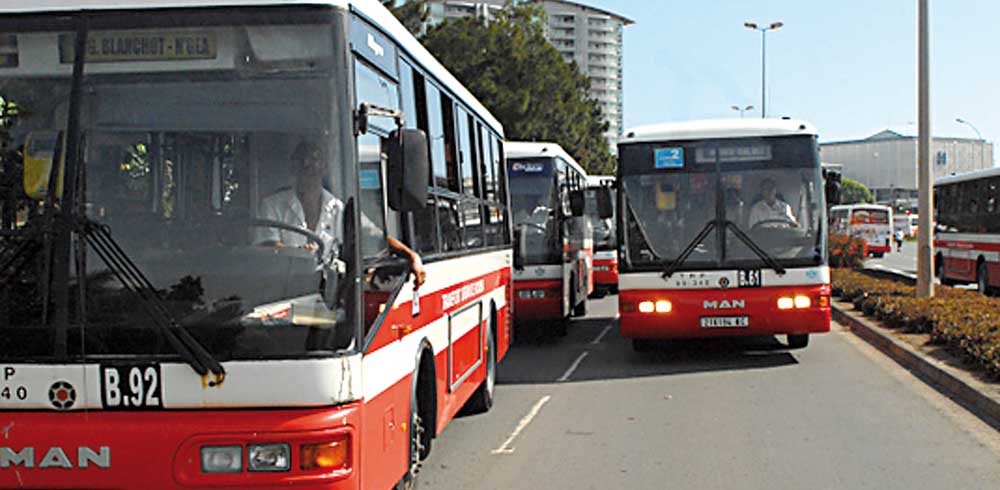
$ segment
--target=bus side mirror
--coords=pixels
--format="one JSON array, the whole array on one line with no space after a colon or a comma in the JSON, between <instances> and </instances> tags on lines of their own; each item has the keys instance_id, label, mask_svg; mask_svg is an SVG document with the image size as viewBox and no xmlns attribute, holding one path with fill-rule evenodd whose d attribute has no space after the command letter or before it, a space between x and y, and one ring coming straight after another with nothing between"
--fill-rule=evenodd
<instances>
[{"instance_id":1,"label":"bus side mirror","mask_svg":"<svg viewBox=\"0 0 1000 490\"><path fill-rule=\"evenodd\" d=\"M583 190L575 190L570 192L569 196L570 200L570 212L573 217L580 217L584 215L585 205L585 195Z\"/></svg>"},{"instance_id":2,"label":"bus side mirror","mask_svg":"<svg viewBox=\"0 0 1000 490\"><path fill-rule=\"evenodd\" d=\"M596 200L598 215L600 219L609 219L614 217L614 210L612 204L612 198L611 189L607 187L602 187L596 190Z\"/></svg>"},{"instance_id":3,"label":"bus side mirror","mask_svg":"<svg viewBox=\"0 0 1000 490\"><path fill-rule=\"evenodd\" d=\"M526 241L523 226L517 226L514 231L513 266L514 270L520 271L524 269L524 258L527 252L526 247Z\"/></svg>"},{"instance_id":4,"label":"bus side mirror","mask_svg":"<svg viewBox=\"0 0 1000 490\"><path fill-rule=\"evenodd\" d=\"M427 202L429 175L430 170L429 159L429 148L427 136L422 130L414 129L398 129L389 135L387 152L388 156L387 175L388 192L387 197L389 206L394 210L403 212L423 209Z\"/></svg>"}]
</instances>

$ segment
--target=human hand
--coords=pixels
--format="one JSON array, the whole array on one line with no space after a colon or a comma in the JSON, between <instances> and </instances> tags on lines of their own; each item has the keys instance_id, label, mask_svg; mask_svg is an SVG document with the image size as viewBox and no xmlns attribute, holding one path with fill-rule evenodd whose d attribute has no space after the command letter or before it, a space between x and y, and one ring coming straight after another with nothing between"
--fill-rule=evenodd
<instances>
[{"instance_id":1,"label":"human hand","mask_svg":"<svg viewBox=\"0 0 1000 490\"><path fill-rule=\"evenodd\" d=\"M414 276L414 289L417 289L425 283L426 279L426 271L419 255L414 253L410 257L412 272Z\"/></svg>"}]
</instances>

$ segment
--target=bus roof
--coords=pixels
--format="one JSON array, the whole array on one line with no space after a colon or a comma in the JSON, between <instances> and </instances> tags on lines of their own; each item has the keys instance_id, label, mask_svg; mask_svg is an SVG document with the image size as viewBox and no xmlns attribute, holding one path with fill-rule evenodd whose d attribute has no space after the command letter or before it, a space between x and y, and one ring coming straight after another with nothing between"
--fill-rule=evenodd
<instances>
[{"instance_id":1,"label":"bus roof","mask_svg":"<svg viewBox=\"0 0 1000 490\"><path fill-rule=\"evenodd\" d=\"M568 163L573 168L584 175L587 175L585 170L579 165L575 159L571 156L559 145L555 143L545 142L506 142L504 146L507 159L541 158L546 157L560 157Z\"/></svg>"},{"instance_id":2,"label":"bus roof","mask_svg":"<svg viewBox=\"0 0 1000 490\"><path fill-rule=\"evenodd\" d=\"M935 179L934 186L952 184L961 182L970 181L982 178L1000 176L1000 168L989 168L958 174L951 175L939 179Z\"/></svg>"},{"instance_id":3,"label":"bus roof","mask_svg":"<svg viewBox=\"0 0 1000 490\"><path fill-rule=\"evenodd\" d=\"M378 0L103 0L0 0L0 15L12 14L113 10L134 10L182 8L254 7L323 5L342 9L353 8L373 21L400 45L405 52L456 95L458 99L465 103L500 135L504 136L502 124L421 44Z\"/></svg>"},{"instance_id":4,"label":"bus roof","mask_svg":"<svg viewBox=\"0 0 1000 490\"><path fill-rule=\"evenodd\" d=\"M780 119L719 119L715 120L699 120L663 123L638 127L626 130L619 140L619 144L665 141L776 136L807 135L817 136L817 129L811 124L802 120Z\"/></svg>"}]
</instances>

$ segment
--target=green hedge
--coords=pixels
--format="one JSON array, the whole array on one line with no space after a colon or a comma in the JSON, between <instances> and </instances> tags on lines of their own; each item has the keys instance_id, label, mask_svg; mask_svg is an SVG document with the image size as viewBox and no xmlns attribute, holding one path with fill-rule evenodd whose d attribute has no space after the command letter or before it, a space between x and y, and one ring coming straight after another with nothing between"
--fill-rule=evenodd
<instances>
[{"instance_id":1,"label":"green hedge","mask_svg":"<svg viewBox=\"0 0 1000 490\"><path fill-rule=\"evenodd\" d=\"M898 328L908 332L929 333L934 343L945 346L968 362L986 371L992 378L1000 380L1000 300L986 297L974 292L945 287L937 287L935 298L915 298L915 287L888 280L876 279L861 273L845 269L834 269L832 273L832 291L834 295L854 304L855 308L881 321L890 328Z\"/></svg>"}]
</instances>

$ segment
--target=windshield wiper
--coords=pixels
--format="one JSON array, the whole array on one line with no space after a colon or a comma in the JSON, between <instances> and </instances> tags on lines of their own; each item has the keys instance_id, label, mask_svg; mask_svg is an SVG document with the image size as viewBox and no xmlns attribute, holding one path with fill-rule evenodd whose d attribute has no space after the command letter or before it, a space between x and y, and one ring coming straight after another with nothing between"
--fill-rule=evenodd
<instances>
[{"instance_id":1,"label":"windshield wiper","mask_svg":"<svg viewBox=\"0 0 1000 490\"><path fill-rule=\"evenodd\" d=\"M171 314L157 291L149 280L128 256L112 236L108 226L99 224L84 218L78 225L76 232L81 234L88 245L92 248L125 288L137 298L139 303L152 320L154 324L184 361L202 377L210 373L216 378L209 382L210 387L221 384L225 377L225 369Z\"/></svg>"},{"instance_id":2,"label":"windshield wiper","mask_svg":"<svg viewBox=\"0 0 1000 490\"><path fill-rule=\"evenodd\" d=\"M715 220L709 221L697 236L691 241L680 255L675 260L667 262L661 276L665 279L670 278L688 258L693 252L716 227L722 227L723 230L730 229L733 231L734 235L763 260L766 265L780 275L785 274L786 270L771 256L764 250L755 243L732 221L727 219L723 220Z\"/></svg>"},{"instance_id":3,"label":"windshield wiper","mask_svg":"<svg viewBox=\"0 0 1000 490\"><path fill-rule=\"evenodd\" d=\"M663 260L661 255L655 248L642 222L635 211L630 201L626 198L626 205L627 211L631 216L637 228L649 251L654 257L657 260ZM629 253L626 253L625 260L631 265L631 258ZM628 246L624 249L628 252Z\"/></svg>"}]
</instances>

